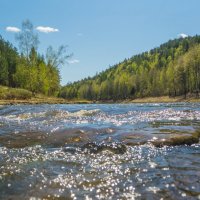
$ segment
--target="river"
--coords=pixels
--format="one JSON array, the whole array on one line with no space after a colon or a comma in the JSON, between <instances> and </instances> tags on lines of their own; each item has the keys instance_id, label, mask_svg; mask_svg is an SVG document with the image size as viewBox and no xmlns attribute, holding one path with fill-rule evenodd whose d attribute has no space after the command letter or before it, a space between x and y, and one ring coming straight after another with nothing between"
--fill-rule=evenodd
<instances>
[{"instance_id":1,"label":"river","mask_svg":"<svg viewBox=\"0 0 200 200\"><path fill-rule=\"evenodd\" d=\"M172 103L152 104L103 104L57 105L16 105L0 107L0 199L88 199L148 199L152 200L163 199L200 199L200 145L195 134L200 130L200 103Z\"/></svg>"}]
</instances>

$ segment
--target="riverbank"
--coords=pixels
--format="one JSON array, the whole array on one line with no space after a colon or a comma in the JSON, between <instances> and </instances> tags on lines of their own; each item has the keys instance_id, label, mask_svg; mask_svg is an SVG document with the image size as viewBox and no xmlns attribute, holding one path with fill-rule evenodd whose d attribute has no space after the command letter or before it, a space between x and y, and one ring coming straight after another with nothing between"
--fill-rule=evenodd
<instances>
[{"instance_id":1,"label":"riverbank","mask_svg":"<svg viewBox=\"0 0 200 200\"><path fill-rule=\"evenodd\" d=\"M200 102L200 98L190 97L185 98L181 96L177 97L173 97L164 96L160 97L150 97L140 98L132 100L129 100L126 102L131 103L167 103L184 102Z\"/></svg>"},{"instance_id":2,"label":"riverbank","mask_svg":"<svg viewBox=\"0 0 200 200\"><path fill-rule=\"evenodd\" d=\"M164 103L185 102L200 102L200 98L195 98L195 96L192 96L185 98L183 96L175 97L162 96L160 97L149 97L133 99L121 100L108 100L94 101L88 100L82 99L84 100L78 99L72 99L72 100L54 97L51 96L51 97L40 94L34 94L31 92L27 90L19 88L13 88L2 86L0 86L0 105L4 105L23 104L103 104L124 103Z\"/></svg>"},{"instance_id":3,"label":"riverbank","mask_svg":"<svg viewBox=\"0 0 200 200\"><path fill-rule=\"evenodd\" d=\"M45 97L35 97L28 99L6 99L0 100L0 105L8 105L25 104L83 104L92 103L89 101L85 100L75 101L71 101L60 98L52 97L47 97L43 96Z\"/></svg>"},{"instance_id":4,"label":"riverbank","mask_svg":"<svg viewBox=\"0 0 200 200\"><path fill-rule=\"evenodd\" d=\"M3 86L0 85L0 105L27 104L71 104L75 103L78 104L87 103L91 103L90 101L84 100L67 100L62 98L58 98L51 96L51 97L43 95L44 94L34 94L31 92L25 89L18 88L14 88Z\"/></svg>"},{"instance_id":5,"label":"riverbank","mask_svg":"<svg viewBox=\"0 0 200 200\"><path fill-rule=\"evenodd\" d=\"M174 97L174 98L166 96L158 97L152 97L138 98L133 100L115 101L99 101L79 100L67 100L62 98L50 97L43 96L37 95L39 96L28 98L30 99L0 99L0 105L6 105L25 104L104 104L120 103L124 104L129 103L166 103L185 102L200 102L200 98L193 98L195 97L186 98L186 99L182 97Z\"/></svg>"},{"instance_id":6,"label":"riverbank","mask_svg":"<svg viewBox=\"0 0 200 200\"><path fill-rule=\"evenodd\" d=\"M168 103L185 102L200 102L200 98L190 97L185 98L182 96L174 97L163 96L159 97L148 97L132 99L122 100L113 101L115 100L96 101L92 103L102 104L101 103L105 104L120 103L125 103L123 104L130 103Z\"/></svg>"}]
</instances>

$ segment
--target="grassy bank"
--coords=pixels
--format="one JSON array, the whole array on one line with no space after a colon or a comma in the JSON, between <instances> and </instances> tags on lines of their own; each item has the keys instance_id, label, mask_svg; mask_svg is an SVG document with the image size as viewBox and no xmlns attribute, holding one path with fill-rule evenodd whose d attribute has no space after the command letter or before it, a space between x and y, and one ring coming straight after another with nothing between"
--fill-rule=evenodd
<instances>
[{"instance_id":1,"label":"grassy bank","mask_svg":"<svg viewBox=\"0 0 200 200\"><path fill-rule=\"evenodd\" d=\"M72 101L60 98L53 97L49 97L44 95L38 94L34 94L33 96L32 92L29 91L24 89L16 88L11 88L3 86L0 86L0 105L4 105L21 104L66 104L75 103L79 104L84 103L90 103L90 101L84 100L72 100Z\"/></svg>"},{"instance_id":2,"label":"grassy bank","mask_svg":"<svg viewBox=\"0 0 200 200\"><path fill-rule=\"evenodd\" d=\"M22 104L61 104L68 103L65 100L56 98L48 97L44 98L32 97L29 99L6 99L0 100L0 105L5 105Z\"/></svg>"},{"instance_id":3,"label":"grassy bank","mask_svg":"<svg viewBox=\"0 0 200 200\"><path fill-rule=\"evenodd\" d=\"M132 103L167 103L182 102L200 102L200 99L199 98L191 97L185 98L181 96L177 97L173 97L163 96L161 97L152 97L140 98L132 100L128 100L127 102Z\"/></svg>"},{"instance_id":4,"label":"grassy bank","mask_svg":"<svg viewBox=\"0 0 200 200\"><path fill-rule=\"evenodd\" d=\"M182 97L176 97L172 98L167 96L157 97L150 97L140 98L132 100L131 99L122 101L98 101L94 102L94 101L75 99L71 100L62 99L64 98L49 97L39 94L37 94L33 95L30 91L23 89L16 88L12 88L1 86L0 87L0 105L19 104L80 104L95 103L99 104L104 103L163 103L184 102L200 102L200 98L190 97L186 98L186 99Z\"/></svg>"},{"instance_id":5,"label":"grassy bank","mask_svg":"<svg viewBox=\"0 0 200 200\"><path fill-rule=\"evenodd\" d=\"M30 99L32 97L32 93L29 91L24 89L16 88L11 88L3 86L0 86L0 100L14 100L12 99L25 100Z\"/></svg>"},{"instance_id":6,"label":"grassy bank","mask_svg":"<svg viewBox=\"0 0 200 200\"><path fill-rule=\"evenodd\" d=\"M32 97L28 99L0 99L0 105L6 105L23 104L85 104L90 103L92 102L84 100L70 101L65 99L53 97L41 96L42 95L37 95L34 97Z\"/></svg>"},{"instance_id":7,"label":"grassy bank","mask_svg":"<svg viewBox=\"0 0 200 200\"><path fill-rule=\"evenodd\" d=\"M52 97L47 97L43 96L45 97L40 98L42 97L33 97L29 99L22 100L16 99L11 99L7 100L9 99L0 100L0 105L6 105L23 104L87 104L92 102L88 101L83 101L85 100L81 101L82 100L78 101L69 101L64 99Z\"/></svg>"},{"instance_id":8,"label":"grassy bank","mask_svg":"<svg viewBox=\"0 0 200 200\"><path fill-rule=\"evenodd\" d=\"M107 101L97 101L93 103L167 103L184 102L200 102L200 98L191 97L185 98L183 96L175 97L162 96L160 97L149 97L133 99L121 100L115 101L111 100Z\"/></svg>"},{"instance_id":9,"label":"grassy bank","mask_svg":"<svg viewBox=\"0 0 200 200\"><path fill-rule=\"evenodd\" d=\"M99 101L95 102L86 100L68 100L60 98L53 97L49 97L38 95L34 96L36 97L32 97L28 99L0 99L0 105L4 105L23 104L91 104L108 104L119 103L123 104L132 103L166 103L185 102L200 102L200 99L192 98L184 99L179 97L175 98L163 97L156 97L140 98L132 100L120 101L114 102L116 101Z\"/></svg>"}]
</instances>

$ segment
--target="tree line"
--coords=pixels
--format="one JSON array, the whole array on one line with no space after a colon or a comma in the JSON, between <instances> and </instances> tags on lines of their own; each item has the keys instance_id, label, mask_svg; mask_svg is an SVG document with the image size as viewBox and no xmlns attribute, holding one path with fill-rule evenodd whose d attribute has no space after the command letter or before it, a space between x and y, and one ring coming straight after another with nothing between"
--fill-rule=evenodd
<instances>
[{"instance_id":1,"label":"tree line","mask_svg":"<svg viewBox=\"0 0 200 200\"><path fill-rule=\"evenodd\" d=\"M46 49L46 55L39 54L37 50L39 42L38 34L34 30L33 25L28 19L22 23L22 27L20 32L16 34L16 39L19 44L19 51L11 44L7 41L0 37L0 85L7 86L15 88L21 88L26 89L30 91L34 94L36 93L40 93L51 96L57 96L59 92L60 88L60 74L59 67L64 64L66 60L70 55L67 55L66 50L66 46L60 46L56 52L51 46Z\"/></svg>"},{"instance_id":2,"label":"tree line","mask_svg":"<svg viewBox=\"0 0 200 200\"><path fill-rule=\"evenodd\" d=\"M64 64L71 55L67 55L66 46L60 46L56 52L51 46L47 48L45 55L39 54L37 50L39 43L38 35L34 31L32 23L28 20L22 23L21 31L15 36L19 44L19 51L9 42L0 37L0 85L16 88L21 88L26 89L33 93L40 93L51 96L57 96L69 99L108 100L120 100L154 96L154 97L166 95L173 96L177 96L184 95L185 97L189 94L199 96L200 88L200 36L181 38L169 41L159 47L127 59L94 76L67 85L63 87L60 86L60 79L61 79L59 67Z\"/></svg>"},{"instance_id":3,"label":"tree line","mask_svg":"<svg viewBox=\"0 0 200 200\"><path fill-rule=\"evenodd\" d=\"M165 95L174 96L172 97L183 95L185 96L189 94L198 96L200 89L200 36L196 36L171 40L159 47L135 56L111 67L93 77L89 77L82 80L67 85L62 88L59 94L60 97L71 99L105 100L118 100L131 99L145 97L156 97Z\"/></svg>"}]
</instances>

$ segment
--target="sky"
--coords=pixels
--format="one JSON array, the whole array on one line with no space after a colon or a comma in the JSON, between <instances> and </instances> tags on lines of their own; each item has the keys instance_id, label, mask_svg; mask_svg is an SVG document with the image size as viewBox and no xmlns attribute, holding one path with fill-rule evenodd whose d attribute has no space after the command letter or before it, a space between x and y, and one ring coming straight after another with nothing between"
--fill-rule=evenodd
<instances>
[{"instance_id":1,"label":"sky","mask_svg":"<svg viewBox=\"0 0 200 200\"><path fill-rule=\"evenodd\" d=\"M60 68L62 78L61 83L62 85L91 76L108 68L109 67L135 55L159 46L159 45L172 39L200 34L200 11L199 13L200 4L200 0L33 0L0 0L0 35L6 40L10 41L14 46L18 47L15 37L15 33L20 31L22 21L29 19L34 25L35 32L37 32L40 40L40 44L38 50L41 54L45 54L45 51L50 44L56 49L61 45L67 45L69 54L73 53L73 55L64 66Z\"/></svg>"}]
</instances>

